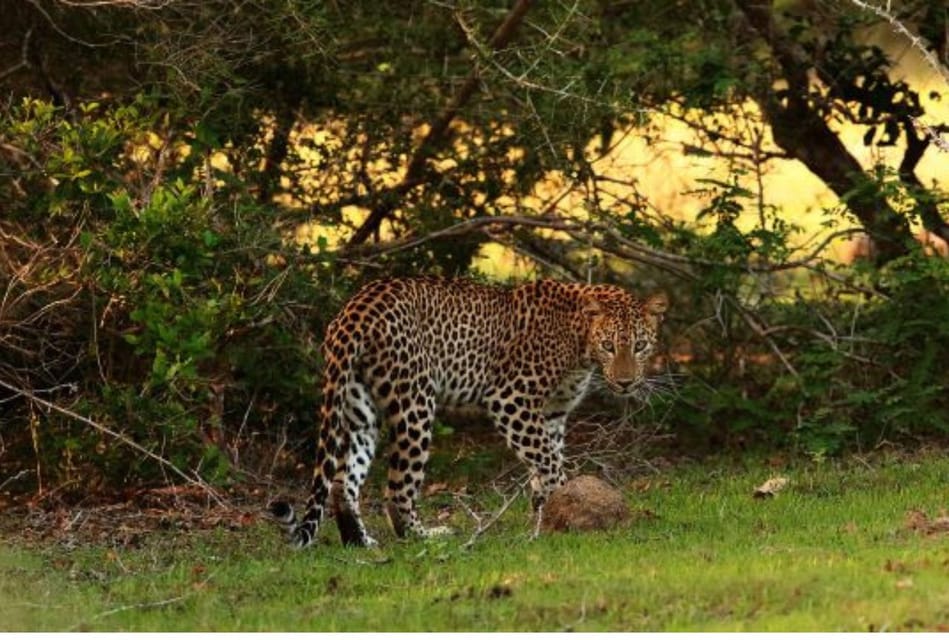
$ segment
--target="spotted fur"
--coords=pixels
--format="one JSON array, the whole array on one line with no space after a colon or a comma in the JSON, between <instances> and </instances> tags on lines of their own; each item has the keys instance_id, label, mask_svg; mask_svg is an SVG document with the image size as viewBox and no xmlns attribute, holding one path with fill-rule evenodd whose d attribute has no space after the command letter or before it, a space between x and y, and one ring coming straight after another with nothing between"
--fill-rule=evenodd
<instances>
[{"instance_id":1,"label":"spotted fur","mask_svg":"<svg viewBox=\"0 0 949 640\"><path fill-rule=\"evenodd\" d=\"M321 420L312 489L302 521L297 524L292 507L283 501L271 504L272 514L288 527L296 547L312 544L323 518L327 500L332 498L343 544L374 545L359 515L359 494L374 455L382 423L390 434L386 512L395 534L428 536L441 531L423 528L416 509L432 437L432 423L437 406L477 403L486 408L507 444L530 469L535 509L540 509L549 493L565 482L562 451L566 419L586 393L593 373L599 369L608 388L620 395L636 394L645 386L648 359L655 349L659 328L668 303L663 293L640 300L619 287L540 281L513 288L488 286L465 280L410 278L375 281L364 287L346 305L328 327L324 347L326 365Z\"/></svg>"}]
</instances>

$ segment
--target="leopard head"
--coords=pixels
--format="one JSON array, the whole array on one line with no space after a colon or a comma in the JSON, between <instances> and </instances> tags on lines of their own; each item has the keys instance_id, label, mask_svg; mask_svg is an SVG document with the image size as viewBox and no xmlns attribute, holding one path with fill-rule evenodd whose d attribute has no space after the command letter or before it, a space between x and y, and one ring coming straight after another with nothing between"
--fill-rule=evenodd
<instances>
[{"instance_id":1,"label":"leopard head","mask_svg":"<svg viewBox=\"0 0 949 640\"><path fill-rule=\"evenodd\" d=\"M601 295L589 297L586 310L591 320L589 336L588 351L591 360L600 366L607 388L619 395L630 395L636 393L646 379L649 360L656 348L661 324L669 305L667 296L662 292L643 299L636 299L629 295L605 297Z\"/></svg>"}]
</instances>

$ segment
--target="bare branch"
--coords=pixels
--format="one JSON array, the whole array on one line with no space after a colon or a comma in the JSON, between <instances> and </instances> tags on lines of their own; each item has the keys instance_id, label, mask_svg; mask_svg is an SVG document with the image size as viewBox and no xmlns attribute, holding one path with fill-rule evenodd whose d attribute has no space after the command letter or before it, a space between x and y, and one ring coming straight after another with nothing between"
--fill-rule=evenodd
<instances>
[{"instance_id":1,"label":"bare branch","mask_svg":"<svg viewBox=\"0 0 949 640\"><path fill-rule=\"evenodd\" d=\"M495 234L517 227L522 227L560 231L567 233L582 243L612 254L663 268L687 279L693 279L680 269L672 269L675 264L685 268L700 267L718 267L737 268L738 265L669 253L642 243L630 240L614 227L601 223L584 223L553 215L548 214L540 216L483 216L471 218L422 236L412 236L389 242L381 242L370 246L346 247L340 250L339 254L341 258L363 257L376 257L410 249L438 240L484 232ZM740 268L749 273L771 273L809 266L819 260L820 253L835 239L863 232L861 228L847 228L827 235L808 255L787 262L761 265L748 264ZM595 233L601 234L603 238L595 237Z\"/></svg>"},{"instance_id":2,"label":"bare branch","mask_svg":"<svg viewBox=\"0 0 949 640\"><path fill-rule=\"evenodd\" d=\"M758 318L747 309L732 295L725 295L724 298L736 311L742 319L759 337L763 339L793 377L799 380L801 376L788 358L778 346L776 342L771 338L769 328Z\"/></svg>"},{"instance_id":3,"label":"bare branch","mask_svg":"<svg viewBox=\"0 0 949 640\"><path fill-rule=\"evenodd\" d=\"M508 496L500 508L486 521L475 514L467 505L462 502L462 504L466 510L477 521L477 528L465 543L460 546L461 550L467 550L471 548L480 536L498 521L514 502L517 498L521 496L527 484L527 480Z\"/></svg>"},{"instance_id":4,"label":"bare branch","mask_svg":"<svg viewBox=\"0 0 949 640\"><path fill-rule=\"evenodd\" d=\"M113 7L133 9L151 10L152 11L162 9L175 4L178 0L54 0L59 4L71 7L80 8L90 8Z\"/></svg>"},{"instance_id":5,"label":"bare branch","mask_svg":"<svg viewBox=\"0 0 949 640\"><path fill-rule=\"evenodd\" d=\"M75 37L68 33L59 26L46 9L41 6L38 0L25 0L32 6L43 16L52 29L64 38L74 43L84 47L92 48L107 47L118 43L122 39L116 39L106 42L89 42Z\"/></svg>"},{"instance_id":6,"label":"bare branch","mask_svg":"<svg viewBox=\"0 0 949 640\"><path fill-rule=\"evenodd\" d=\"M0 73L0 80L2 80L8 76L22 69L31 67L28 59L30 38L31 38L34 29L31 27L24 36L21 48L21 58L19 62L6 70Z\"/></svg>"}]
</instances>

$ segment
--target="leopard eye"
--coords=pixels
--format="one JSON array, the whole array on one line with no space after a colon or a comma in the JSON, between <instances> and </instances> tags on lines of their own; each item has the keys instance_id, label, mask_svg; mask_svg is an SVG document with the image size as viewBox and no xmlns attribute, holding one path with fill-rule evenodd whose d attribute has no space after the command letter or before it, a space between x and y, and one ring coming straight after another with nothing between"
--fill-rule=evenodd
<instances>
[{"instance_id":1,"label":"leopard eye","mask_svg":"<svg viewBox=\"0 0 949 640\"><path fill-rule=\"evenodd\" d=\"M646 349L648 345L647 341L643 340L637 340L634 345L634 349L636 353L642 352Z\"/></svg>"},{"instance_id":2,"label":"leopard eye","mask_svg":"<svg viewBox=\"0 0 949 640\"><path fill-rule=\"evenodd\" d=\"M614 353L615 348L613 342L609 340L604 340L601 344L602 349L610 353Z\"/></svg>"}]
</instances>

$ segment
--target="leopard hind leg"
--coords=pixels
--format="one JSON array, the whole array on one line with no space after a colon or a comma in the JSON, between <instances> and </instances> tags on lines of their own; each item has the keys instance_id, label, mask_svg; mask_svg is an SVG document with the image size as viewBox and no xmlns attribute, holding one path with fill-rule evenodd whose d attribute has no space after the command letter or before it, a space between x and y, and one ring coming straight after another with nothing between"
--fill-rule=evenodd
<instances>
[{"instance_id":1,"label":"leopard hind leg","mask_svg":"<svg viewBox=\"0 0 949 640\"><path fill-rule=\"evenodd\" d=\"M386 418L390 431L390 446L388 479L386 493L386 512L392 529L400 538L410 534L421 537L429 537L451 533L451 529L447 527L426 528L422 524L417 511L417 501L420 496L425 464L428 458L436 405L434 389L425 379L414 382L406 395L390 397L386 405Z\"/></svg>"},{"instance_id":2,"label":"leopard hind leg","mask_svg":"<svg viewBox=\"0 0 949 640\"><path fill-rule=\"evenodd\" d=\"M346 436L337 464L337 473L332 494L336 520L342 544L356 546L374 546L378 543L368 533L360 515L359 496L375 453L379 430L376 408L369 389L362 381L353 380L346 386L343 416Z\"/></svg>"}]
</instances>

